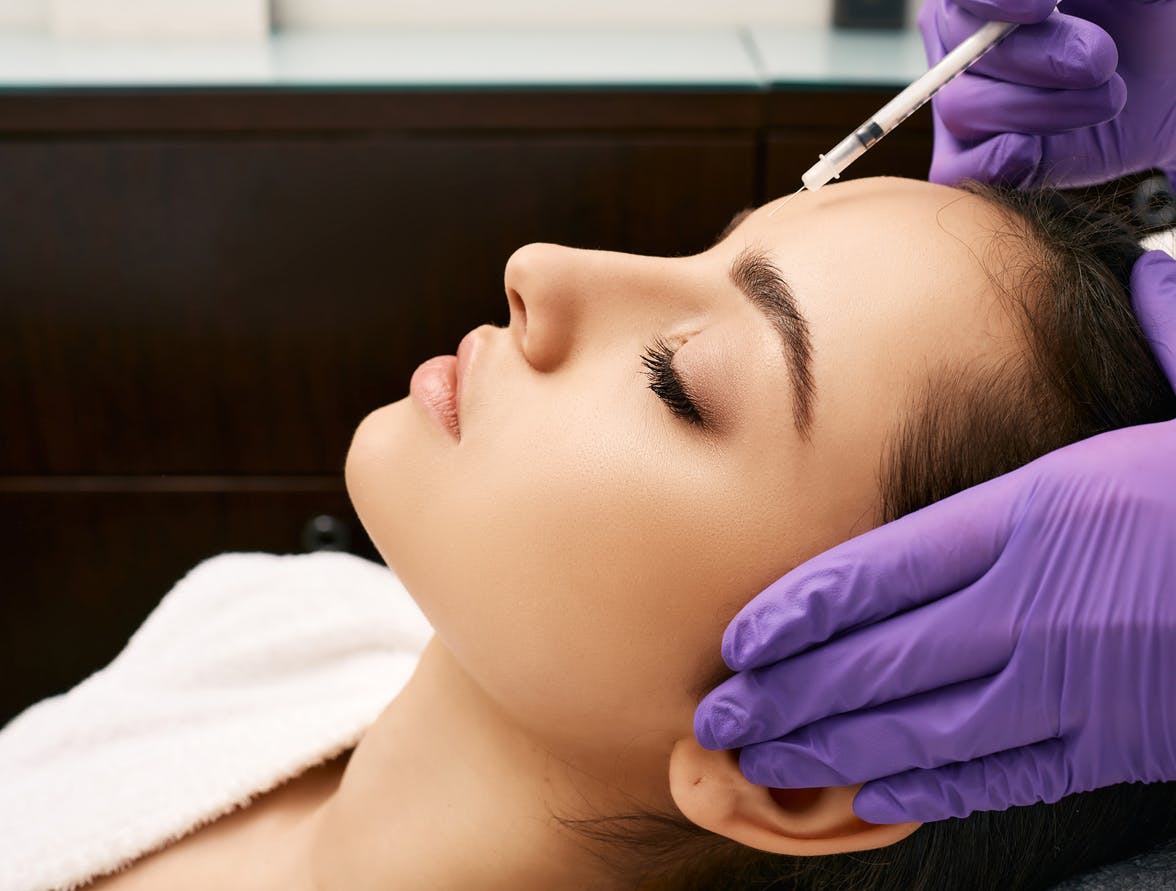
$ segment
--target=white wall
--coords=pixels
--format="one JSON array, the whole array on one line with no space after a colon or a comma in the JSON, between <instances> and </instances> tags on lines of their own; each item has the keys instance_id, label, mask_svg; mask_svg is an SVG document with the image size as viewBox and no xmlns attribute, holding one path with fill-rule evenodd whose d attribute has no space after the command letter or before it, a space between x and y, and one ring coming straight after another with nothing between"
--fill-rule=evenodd
<instances>
[{"instance_id":1,"label":"white wall","mask_svg":"<svg viewBox=\"0 0 1176 891\"><path fill-rule=\"evenodd\" d=\"M788 22L821 23L829 21L832 0L592 0L576 2L564 0L457 0L441 3L434 0L273 0L276 19L298 26L336 26L361 23L478 24L589 24L692 25L755 22Z\"/></svg>"},{"instance_id":2,"label":"white wall","mask_svg":"<svg viewBox=\"0 0 1176 891\"><path fill-rule=\"evenodd\" d=\"M0 0L0 28L47 28L49 0Z\"/></svg>"},{"instance_id":3,"label":"white wall","mask_svg":"<svg viewBox=\"0 0 1176 891\"><path fill-rule=\"evenodd\" d=\"M827 23L831 17L832 0L575 0L449 0L443 3L432 0L272 0L275 23L281 26L332 28L382 27L409 24L479 25L490 24L514 25L523 24L548 25L569 24L702 25L764 23ZM0 0L0 29L47 28L50 0ZM909 22L913 17L922 0L907 0Z\"/></svg>"},{"instance_id":4,"label":"white wall","mask_svg":"<svg viewBox=\"0 0 1176 891\"><path fill-rule=\"evenodd\" d=\"M443 4L432 0L273 0L276 21L298 26L327 27L378 23L451 24L562 24L713 25L717 24L780 23L824 24L830 22L833 0L593 0L574 2L564 0L452 0ZM912 22L921 0L907 0L908 21Z\"/></svg>"}]
</instances>

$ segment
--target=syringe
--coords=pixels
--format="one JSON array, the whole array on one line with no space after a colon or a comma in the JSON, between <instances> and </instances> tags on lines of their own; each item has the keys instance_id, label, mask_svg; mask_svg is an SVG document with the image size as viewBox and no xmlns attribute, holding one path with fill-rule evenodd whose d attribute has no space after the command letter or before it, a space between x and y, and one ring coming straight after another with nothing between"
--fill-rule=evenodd
<instances>
[{"instance_id":1,"label":"syringe","mask_svg":"<svg viewBox=\"0 0 1176 891\"><path fill-rule=\"evenodd\" d=\"M989 22L945 55L943 59L887 103L876 113L826 154L819 155L819 161L802 175L802 186L768 215L773 214L805 188L814 191L841 174L852 163L928 101L947 84L965 71L1017 27L1017 23Z\"/></svg>"}]
</instances>

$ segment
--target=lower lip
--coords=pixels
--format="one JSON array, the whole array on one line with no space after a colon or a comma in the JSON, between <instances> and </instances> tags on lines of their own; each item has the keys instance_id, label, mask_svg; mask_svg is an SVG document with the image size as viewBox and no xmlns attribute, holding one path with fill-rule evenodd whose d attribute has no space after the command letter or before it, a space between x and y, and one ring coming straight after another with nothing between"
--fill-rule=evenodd
<instances>
[{"instance_id":1,"label":"lower lip","mask_svg":"<svg viewBox=\"0 0 1176 891\"><path fill-rule=\"evenodd\" d=\"M460 440L460 426L458 417L456 397L456 376L457 358L452 355L436 356L424 362L415 371L410 380L410 392L443 429L456 439Z\"/></svg>"}]
</instances>

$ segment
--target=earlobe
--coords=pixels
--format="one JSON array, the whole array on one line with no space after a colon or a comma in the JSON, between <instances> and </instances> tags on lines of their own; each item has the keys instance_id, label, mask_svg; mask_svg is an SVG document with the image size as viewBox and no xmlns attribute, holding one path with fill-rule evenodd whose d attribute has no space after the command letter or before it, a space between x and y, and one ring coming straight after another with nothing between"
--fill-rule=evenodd
<instances>
[{"instance_id":1,"label":"earlobe","mask_svg":"<svg viewBox=\"0 0 1176 891\"><path fill-rule=\"evenodd\" d=\"M682 814L698 826L748 846L773 853L812 856L887 847L911 835L922 823L872 824L861 820L852 811L852 801L860 786L827 787L814 789L771 789L751 784L740 772L737 755L731 751L707 751L692 737L678 741L671 752L669 776L671 794Z\"/></svg>"}]
</instances>

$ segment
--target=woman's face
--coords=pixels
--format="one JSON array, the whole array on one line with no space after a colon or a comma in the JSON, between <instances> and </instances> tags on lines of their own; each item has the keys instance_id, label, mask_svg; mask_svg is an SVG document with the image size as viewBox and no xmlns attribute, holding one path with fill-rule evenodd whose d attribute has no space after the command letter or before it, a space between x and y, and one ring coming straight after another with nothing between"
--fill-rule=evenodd
<instances>
[{"instance_id":1,"label":"woman's face","mask_svg":"<svg viewBox=\"0 0 1176 891\"><path fill-rule=\"evenodd\" d=\"M410 396L370 413L356 431L345 467L349 493L368 532L462 666L520 724L554 746L601 751L688 735L702 682L721 668L719 649L723 628L742 605L793 565L878 523L877 473L886 438L906 412L921 383L946 365L990 359L1018 348L1017 334L982 266L998 217L981 199L941 185L888 178L848 182L801 195L773 215L777 202L756 210L705 254L663 259L531 243L512 254L505 271L510 326L477 328L474 356L461 382L459 440ZM652 389L644 356L660 337L674 353L671 365L701 413L702 424L674 412ZM772 322L750 297L773 290L764 262L778 268L801 322ZM805 363L809 368L811 411L801 411Z\"/></svg>"}]
</instances>

